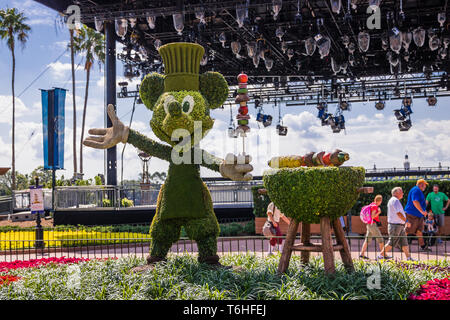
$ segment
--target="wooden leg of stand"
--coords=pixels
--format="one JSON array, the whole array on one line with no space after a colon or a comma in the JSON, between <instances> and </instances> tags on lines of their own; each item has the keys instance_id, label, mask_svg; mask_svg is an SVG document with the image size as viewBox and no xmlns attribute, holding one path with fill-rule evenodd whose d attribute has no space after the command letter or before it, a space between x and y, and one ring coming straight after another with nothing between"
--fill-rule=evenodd
<instances>
[{"instance_id":1,"label":"wooden leg of stand","mask_svg":"<svg viewBox=\"0 0 450 320\"><path fill-rule=\"evenodd\" d=\"M302 222L301 233L301 243L305 245L309 244L310 242L310 224L309 224ZM301 259L302 263L306 265L307 264L309 263L310 253L309 251L302 251L301 254Z\"/></svg>"},{"instance_id":2,"label":"wooden leg of stand","mask_svg":"<svg viewBox=\"0 0 450 320\"><path fill-rule=\"evenodd\" d=\"M322 250L324 262L325 273L330 275L335 273L334 256L333 246L332 242L331 231L330 219L327 217L322 217L320 224L321 228L322 246Z\"/></svg>"},{"instance_id":3,"label":"wooden leg of stand","mask_svg":"<svg viewBox=\"0 0 450 320\"><path fill-rule=\"evenodd\" d=\"M339 219L337 219L333 221L333 227L337 242L337 243L342 245L344 247L340 251L341 258L345 267L348 272L354 272L354 268L350 250L348 244L347 240L345 237L345 235L340 222Z\"/></svg>"},{"instance_id":4,"label":"wooden leg of stand","mask_svg":"<svg viewBox=\"0 0 450 320\"><path fill-rule=\"evenodd\" d=\"M287 269L289 265L290 259L292 252L292 247L294 244L298 228L299 222L293 219L292 219L289 225L287 235L280 260L278 268L278 273L280 274L284 273Z\"/></svg>"}]
</instances>

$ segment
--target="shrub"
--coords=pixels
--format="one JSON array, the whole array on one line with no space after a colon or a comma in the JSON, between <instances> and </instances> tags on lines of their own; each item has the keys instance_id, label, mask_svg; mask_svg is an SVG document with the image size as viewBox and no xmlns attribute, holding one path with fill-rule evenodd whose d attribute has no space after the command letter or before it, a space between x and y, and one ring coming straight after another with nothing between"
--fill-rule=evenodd
<instances>
[{"instance_id":1,"label":"shrub","mask_svg":"<svg viewBox=\"0 0 450 320\"><path fill-rule=\"evenodd\" d=\"M121 201L121 206L124 207L130 207L134 206L134 202L133 201L126 198L123 198Z\"/></svg>"},{"instance_id":2,"label":"shrub","mask_svg":"<svg viewBox=\"0 0 450 320\"><path fill-rule=\"evenodd\" d=\"M320 167L302 168L289 168L270 170L266 171L263 177L264 184L267 188L268 194L278 208L287 216L303 222L312 223L319 223L321 217L328 217L334 220L345 214L355 203L359 195L357 189L363 185L365 173L364 167Z\"/></svg>"}]
</instances>

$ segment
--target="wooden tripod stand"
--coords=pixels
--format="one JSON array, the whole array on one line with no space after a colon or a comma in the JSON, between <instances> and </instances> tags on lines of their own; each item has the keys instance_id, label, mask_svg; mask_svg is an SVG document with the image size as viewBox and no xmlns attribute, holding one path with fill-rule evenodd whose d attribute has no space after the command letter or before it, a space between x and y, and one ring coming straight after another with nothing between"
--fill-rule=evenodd
<instances>
[{"instance_id":1,"label":"wooden tripod stand","mask_svg":"<svg viewBox=\"0 0 450 320\"><path fill-rule=\"evenodd\" d=\"M353 272L354 270L352 259L348 244L344 232L338 218L330 223L330 219L327 217L322 217L320 223L322 243L319 245L310 243L310 224L302 223L301 232L301 244L294 245L295 239L299 224L297 220L292 220L290 224L280 260L278 268L278 273L284 273L288 268L291 256L293 251L301 251L301 260L303 264L309 264L310 252L322 252L324 261L325 274L335 274L334 251L339 251L345 267L348 272ZM333 229L336 236L336 244L333 246L331 231Z\"/></svg>"}]
</instances>

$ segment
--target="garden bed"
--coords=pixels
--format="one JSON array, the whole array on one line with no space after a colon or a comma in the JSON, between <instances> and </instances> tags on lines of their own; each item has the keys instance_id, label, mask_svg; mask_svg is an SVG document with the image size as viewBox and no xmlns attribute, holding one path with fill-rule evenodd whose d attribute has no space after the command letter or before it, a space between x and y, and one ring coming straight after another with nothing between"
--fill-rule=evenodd
<instances>
[{"instance_id":1,"label":"garden bed","mask_svg":"<svg viewBox=\"0 0 450 320\"><path fill-rule=\"evenodd\" d=\"M40 299L58 300L63 299L104 299L108 300L125 299L187 299L191 300L212 299L235 299L239 300L254 299L262 300L275 299L289 300L344 299L375 299L406 300L414 292L429 280L445 278L449 276L449 265L447 261L430 263L426 267L422 264L416 269L413 264L381 263L369 263L355 260L355 273L350 274L346 273L341 263L337 264L336 275L333 279L324 275L322 258L314 258L307 267L301 266L299 257L293 257L288 272L280 277L277 273L279 255L263 259L252 255L225 255L221 260L223 264L243 267L239 271L210 269L198 263L194 255L170 256L166 264L161 264L152 270L140 274L129 272L133 267L144 264L146 260L133 257L118 259L78 261L74 264L47 263L42 265L0 271L0 276L12 276L14 280L0 287L0 300L23 299L29 300ZM376 274L380 276L379 288L367 287L369 277Z\"/></svg>"}]
</instances>

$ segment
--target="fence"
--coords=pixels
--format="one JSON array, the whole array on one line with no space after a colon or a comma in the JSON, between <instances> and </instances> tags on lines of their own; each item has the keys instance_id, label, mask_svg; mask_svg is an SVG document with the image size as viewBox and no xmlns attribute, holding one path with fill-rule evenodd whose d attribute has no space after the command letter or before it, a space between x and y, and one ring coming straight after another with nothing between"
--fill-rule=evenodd
<instances>
[{"instance_id":1,"label":"fence","mask_svg":"<svg viewBox=\"0 0 450 320\"><path fill-rule=\"evenodd\" d=\"M47 257L74 257L95 258L118 257L133 255L140 257L147 257L149 250L150 238L148 225L115 225L117 226L73 227L57 227L44 229L43 236L44 248L38 248L34 228L24 229L12 229L0 233L0 261L26 260ZM218 238L217 249L219 255L238 253L246 253L255 254L263 257L269 255L269 239L261 236L232 236ZM407 236L412 257L416 260L440 260L448 258L448 247L450 237L443 238L442 244L437 244L437 237L426 237L425 240L429 243L431 251L422 252L416 237ZM170 252L176 254L197 252L197 246L195 242L184 237L172 246ZM354 259L358 259L365 237L358 236L346 236ZM371 242L368 247L366 255L372 259L376 259L379 249L377 243ZM404 253L397 249L388 254L401 261L406 258ZM321 243L320 237L312 237L312 243Z\"/></svg>"},{"instance_id":2,"label":"fence","mask_svg":"<svg viewBox=\"0 0 450 320\"><path fill-rule=\"evenodd\" d=\"M55 209L64 209L101 208L116 208L127 207L131 205L135 207L144 206L155 206L160 187L159 185L152 185L149 190L143 190L137 187L105 186L88 186L66 187L57 187L55 193ZM216 184L210 187L210 193L212 198L213 204L224 204L246 206L252 207L253 202L253 198L251 190L251 184L222 183ZM124 199L133 201L131 203Z\"/></svg>"}]
</instances>

